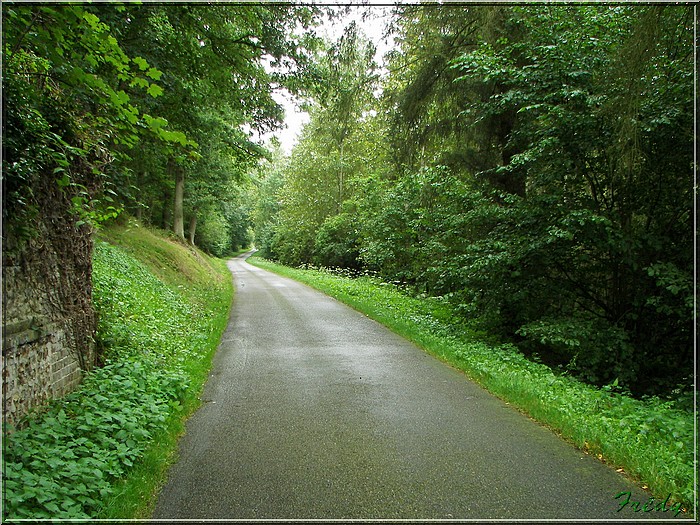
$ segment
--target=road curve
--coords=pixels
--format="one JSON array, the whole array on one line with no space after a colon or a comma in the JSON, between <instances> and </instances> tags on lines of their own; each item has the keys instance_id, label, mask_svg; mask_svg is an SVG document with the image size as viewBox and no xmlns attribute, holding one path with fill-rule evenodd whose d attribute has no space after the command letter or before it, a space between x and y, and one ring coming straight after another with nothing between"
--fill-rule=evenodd
<instances>
[{"instance_id":1,"label":"road curve","mask_svg":"<svg viewBox=\"0 0 700 525\"><path fill-rule=\"evenodd\" d=\"M251 266L241 257L229 261L237 291L230 319L202 397L204 404L190 419L180 443L180 457L159 497L153 519L593 519L625 519L672 518L672 512L635 513L630 505L617 512L626 496L614 497L629 490L633 501L647 502L649 495L603 464L576 449L465 378L463 374L432 357L365 316L304 285Z\"/></svg>"}]
</instances>

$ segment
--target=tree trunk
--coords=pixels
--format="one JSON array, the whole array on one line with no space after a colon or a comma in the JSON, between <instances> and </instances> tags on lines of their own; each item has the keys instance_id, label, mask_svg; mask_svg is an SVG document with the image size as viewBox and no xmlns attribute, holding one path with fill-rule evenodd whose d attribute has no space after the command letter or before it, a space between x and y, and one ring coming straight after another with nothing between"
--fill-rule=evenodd
<instances>
[{"instance_id":1,"label":"tree trunk","mask_svg":"<svg viewBox=\"0 0 700 525\"><path fill-rule=\"evenodd\" d=\"M175 187L173 213L173 231L175 235L183 240L185 239L184 228L184 212L183 208L184 196L184 169L178 165L174 165L175 177Z\"/></svg>"},{"instance_id":2,"label":"tree trunk","mask_svg":"<svg viewBox=\"0 0 700 525\"><path fill-rule=\"evenodd\" d=\"M166 187L163 191L162 202L159 204L162 206L161 215L161 229L166 230L170 229L171 222L172 200L172 196L170 190Z\"/></svg>"},{"instance_id":3,"label":"tree trunk","mask_svg":"<svg viewBox=\"0 0 700 525\"><path fill-rule=\"evenodd\" d=\"M143 219L143 210L144 204L140 198L136 198L136 204L135 215L137 220L141 223ZM139 170L137 173L137 179L136 183L139 190L144 186L144 181L147 175L143 173Z\"/></svg>"},{"instance_id":4,"label":"tree trunk","mask_svg":"<svg viewBox=\"0 0 700 525\"><path fill-rule=\"evenodd\" d=\"M192 213L190 220L189 229L189 241L191 245L195 245L195 235L197 223L197 210L195 209Z\"/></svg>"},{"instance_id":5,"label":"tree trunk","mask_svg":"<svg viewBox=\"0 0 700 525\"><path fill-rule=\"evenodd\" d=\"M340 173L339 190L338 209L338 213L341 213L342 209L343 200L344 184L344 141L341 141L340 148Z\"/></svg>"}]
</instances>

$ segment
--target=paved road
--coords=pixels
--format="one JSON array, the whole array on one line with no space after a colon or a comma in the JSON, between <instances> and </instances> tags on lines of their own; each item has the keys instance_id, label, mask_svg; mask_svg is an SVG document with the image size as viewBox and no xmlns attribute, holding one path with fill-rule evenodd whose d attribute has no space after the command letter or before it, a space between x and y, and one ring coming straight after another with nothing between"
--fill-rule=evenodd
<instances>
[{"instance_id":1,"label":"paved road","mask_svg":"<svg viewBox=\"0 0 700 525\"><path fill-rule=\"evenodd\" d=\"M248 265L242 256L229 262L237 290L231 317L203 394L204 406L190 419L180 445L180 460L173 466L157 505L153 519L306 519L310 518L491 519L611 519L670 518L671 512L634 513L629 505L620 513L616 494L632 490L632 500L648 501L649 496L608 467L577 450L450 368L361 314L305 286Z\"/></svg>"}]
</instances>

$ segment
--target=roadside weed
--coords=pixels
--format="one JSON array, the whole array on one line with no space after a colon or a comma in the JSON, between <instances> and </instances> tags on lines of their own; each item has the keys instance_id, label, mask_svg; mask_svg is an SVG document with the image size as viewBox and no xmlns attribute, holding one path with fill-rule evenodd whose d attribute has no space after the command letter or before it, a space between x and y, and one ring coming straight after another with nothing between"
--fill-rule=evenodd
<instances>
[{"instance_id":1,"label":"roadside weed","mask_svg":"<svg viewBox=\"0 0 700 525\"><path fill-rule=\"evenodd\" d=\"M154 502L154 495L165 476L168 463L172 461L184 420L199 406L199 395L221 335L227 323L233 290L229 272L223 261L210 259L192 249L164 239L141 227L107 229L112 244L96 239L93 266L93 300L99 317L98 340L103 349L106 365L89 373L75 392L32 413L16 429L8 428L4 435L4 519L28 519L147 518Z\"/></svg>"}]
</instances>

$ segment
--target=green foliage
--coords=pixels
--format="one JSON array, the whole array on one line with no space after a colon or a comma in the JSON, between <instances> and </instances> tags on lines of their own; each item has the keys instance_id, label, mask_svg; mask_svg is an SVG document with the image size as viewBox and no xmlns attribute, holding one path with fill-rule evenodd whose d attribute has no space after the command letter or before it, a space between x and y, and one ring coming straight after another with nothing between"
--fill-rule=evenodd
<instances>
[{"instance_id":1,"label":"green foliage","mask_svg":"<svg viewBox=\"0 0 700 525\"><path fill-rule=\"evenodd\" d=\"M188 383L187 376L179 370L165 370L146 359L111 363L89 375L79 391L52 405L39 419L30 419L28 426L6 437L4 458L5 516L12 519L25 518L37 519L56 518L71 519L92 517L99 509L104 499L112 493L114 481L122 477L143 454L152 436L163 429L168 415L179 406Z\"/></svg>"},{"instance_id":2,"label":"green foliage","mask_svg":"<svg viewBox=\"0 0 700 525\"><path fill-rule=\"evenodd\" d=\"M240 204L235 186L248 178L248 173L266 153L253 137L280 127L283 111L271 96L276 86L287 86L297 91L304 86L304 70L308 65L307 53L317 45L314 38L298 35L298 28L307 28L314 20L314 10L306 7L274 5L183 5L129 4L123 14L115 14L113 6L103 5L94 8L114 28L139 67L148 77L157 76L163 95L153 100L150 95L160 95L159 89L150 89L140 102L149 109L150 121L157 139L165 139L179 148L164 148L156 141L144 141L145 148L133 152L120 175L119 194L127 209L164 229L174 228L175 222L195 220L202 231L193 240L211 252L223 253L249 236L238 220L245 209L235 212L229 209ZM184 177L185 195L174 194L173 181L176 176ZM190 145L197 148L197 154L186 157L179 152ZM229 242L227 230L231 230L234 239ZM165 129L165 123L175 129Z\"/></svg>"},{"instance_id":3,"label":"green foliage","mask_svg":"<svg viewBox=\"0 0 700 525\"><path fill-rule=\"evenodd\" d=\"M323 81L317 85L321 92L318 98L325 118L317 124L323 127L325 133L342 156L342 145L357 129L356 122L372 101L372 89L377 79L374 57L376 50L374 46L360 30L355 22L351 22L337 42L332 44L321 66L324 73Z\"/></svg>"},{"instance_id":4,"label":"green foliage","mask_svg":"<svg viewBox=\"0 0 700 525\"><path fill-rule=\"evenodd\" d=\"M193 306L181 292L170 288L138 261L117 248L98 242L94 261L93 294L96 309L101 317L98 326L98 338L105 347L109 358L120 359L138 358L139 354L150 356L168 364L173 358L182 361L188 358L188 353L197 351L189 334L193 328L197 331L198 316L207 315ZM134 293L133 282L138 282L142 287L138 293ZM136 351L137 355L131 356Z\"/></svg>"},{"instance_id":5,"label":"green foliage","mask_svg":"<svg viewBox=\"0 0 700 525\"><path fill-rule=\"evenodd\" d=\"M278 128L282 119L282 110L272 97L273 88L285 86L296 92L307 87L308 54L319 45L317 37L297 34L315 22L316 10L304 6L262 5L192 5L120 4L28 6L3 4L3 106L7 108L6 151L2 165L8 184L9 206L3 208L3 216L20 243L33 235L32 225L43 205L35 199L36 178L43 177L49 185L56 179L67 194L77 224L99 224L115 217L124 209L167 228L182 220L182 209L194 216L213 209L209 229L216 230L222 214L211 205L214 200L236 202L235 192L229 192L231 181L240 182L266 151L253 140L253 131L261 134ZM184 208L180 192L173 207L173 180L176 174L188 182ZM249 234L236 223L230 225L237 245ZM236 213L224 211L224 221L236 221Z\"/></svg>"},{"instance_id":6,"label":"green foliage","mask_svg":"<svg viewBox=\"0 0 700 525\"><path fill-rule=\"evenodd\" d=\"M681 383L688 390L692 381L692 137L692 15L686 6L498 6L449 9L419 6L398 6L394 23L398 45L390 54L381 99L350 107L344 97L362 76L354 65L363 53L351 47L352 32L329 53L338 63L328 69L329 85L319 96L301 140L269 193L261 192L271 214L264 231L264 254L288 265L347 266L379 273L382 277L448 300L463 318L476 321L495 336L601 387L616 380L636 395L669 393Z\"/></svg>"},{"instance_id":7,"label":"green foliage","mask_svg":"<svg viewBox=\"0 0 700 525\"><path fill-rule=\"evenodd\" d=\"M203 249L216 256L221 257L232 251L231 226L220 212L214 212L210 211L206 216L206 220L202 225L198 227L198 243Z\"/></svg>"},{"instance_id":8,"label":"green foliage","mask_svg":"<svg viewBox=\"0 0 700 525\"><path fill-rule=\"evenodd\" d=\"M382 150L375 148L380 134L377 123L373 90L377 81L374 47L352 22L337 43L329 44L327 54L318 58L318 71L323 75L318 84L316 100L309 104L310 122L305 127L300 141L288 161L278 160L267 167L261 178L270 180L261 186L257 216L257 241L265 254L290 264L318 264L324 266L358 266L359 228L356 219L356 202L362 191L363 180L369 173L368 167L381 163Z\"/></svg>"},{"instance_id":9,"label":"green foliage","mask_svg":"<svg viewBox=\"0 0 700 525\"><path fill-rule=\"evenodd\" d=\"M691 245L690 229L671 226L673 220L689 223L691 198L687 181L690 158L690 63L680 48L690 49L687 9L636 8L604 9L595 7L559 9L514 7L511 23L519 27L515 37L484 44L453 62L463 75L455 81L468 88L494 84L500 87L491 96L468 105L463 112L478 124L496 116L509 117L508 135L504 137L502 163L480 174L491 179L507 212L498 211L499 221L465 258L476 280L463 283L469 288L482 290L477 299L478 307L490 311L501 332L521 334L554 354L569 346L568 365L593 383L602 384L616 378L639 393L659 388L644 379L657 374L664 361L668 375L667 390L688 373L669 370L689 366L691 310L680 306L688 303L691 271L689 253L677 248ZM672 152L663 135L649 134L671 107L674 119L663 117L664 126L674 126L684 145ZM667 281L651 281L655 268L672 268L674 286L663 289ZM571 342L585 340L587 344L574 352ZM653 309L669 299L676 307ZM659 28L667 28L671 36L663 36ZM518 197L504 198L503 189ZM672 62L674 73L665 68ZM666 110L658 104L664 98Z\"/></svg>"},{"instance_id":10,"label":"green foliage","mask_svg":"<svg viewBox=\"0 0 700 525\"><path fill-rule=\"evenodd\" d=\"M277 259L275 240L280 220L279 214L281 207L281 197L280 192L284 184L284 170L288 160L283 155L281 149L277 148L271 159L261 163L260 172L257 176L257 194L255 198L255 208L252 212L252 216L255 235L255 244L261 255L271 259Z\"/></svg>"},{"instance_id":11,"label":"green foliage","mask_svg":"<svg viewBox=\"0 0 700 525\"><path fill-rule=\"evenodd\" d=\"M357 242L358 236L358 225L354 213L342 213L326 219L319 229L315 241L314 253L318 264L332 267L345 268L358 268L359 247Z\"/></svg>"},{"instance_id":12,"label":"green foliage","mask_svg":"<svg viewBox=\"0 0 700 525\"><path fill-rule=\"evenodd\" d=\"M98 339L106 349L107 363L87 375L78 390L29 416L20 428L4 435L4 515L5 519L85 519L105 515L109 517L134 517L110 509L126 507L129 513L136 512L151 500L154 489L163 479L163 462L168 460L167 454L151 460L151 451L160 441L170 442L171 451L177 442L167 435L178 430L173 423L192 412L222 331L226 324L232 291L229 274L224 265L207 261L202 255L132 224L127 227L105 229L103 234L118 246L97 239L94 257L93 282L93 299L99 314ZM144 481L129 482L133 471L151 468ZM126 505L121 495L128 487L133 495L131 506Z\"/></svg>"},{"instance_id":13,"label":"green foliage","mask_svg":"<svg viewBox=\"0 0 700 525\"><path fill-rule=\"evenodd\" d=\"M432 297L412 296L396 286L371 277L349 278L321 270L304 270L285 267L253 256L249 261L255 265L308 284L346 303L419 345L437 357L464 371L491 392L553 429L582 449L617 467L621 467L637 481L648 485L655 496L663 498L670 493L688 509L693 509L694 493L694 430L692 402L651 397L640 400L621 394L616 381L602 388L594 387L526 357L512 345L490 341L473 324L464 322L447 301Z\"/></svg>"},{"instance_id":14,"label":"green foliage","mask_svg":"<svg viewBox=\"0 0 700 525\"><path fill-rule=\"evenodd\" d=\"M617 327L608 325L603 319L589 320L568 317L561 319L541 318L520 328L517 333L561 355L560 360L568 363L567 368L574 372L581 370L582 376L587 382L595 384L606 384L613 381L628 385L636 379L638 368L630 363L634 363L634 350L625 331ZM605 374L598 377L598 373Z\"/></svg>"},{"instance_id":15,"label":"green foliage","mask_svg":"<svg viewBox=\"0 0 700 525\"><path fill-rule=\"evenodd\" d=\"M379 272L389 280L397 279L411 284L434 295L451 297L456 301L461 299L460 295L464 280L463 253L483 227L480 223L481 217L492 205L466 183L444 166L436 166L405 174L397 181L375 183L366 190L373 195L361 203L363 215L367 217L361 226L363 242L360 255L369 268Z\"/></svg>"},{"instance_id":16,"label":"green foliage","mask_svg":"<svg viewBox=\"0 0 700 525\"><path fill-rule=\"evenodd\" d=\"M140 57L132 60L126 55L109 26L87 8L77 5L50 6L28 5L3 5L3 100L7 122L5 137L6 153L3 160L3 169L10 189L7 209L3 210L5 218L18 219L19 229L26 228L25 219L32 216L32 208L38 206L33 190L41 184L56 183L69 196L77 223L99 224L119 214L122 204L114 201L116 181L112 163L125 160L124 150L134 146L140 137L155 135L165 143L182 143L189 146L193 145L175 132L165 129L166 122L154 119L143 113L137 101L144 92L155 98L164 92L156 82L162 74Z\"/></svg>"}]
</instances>

